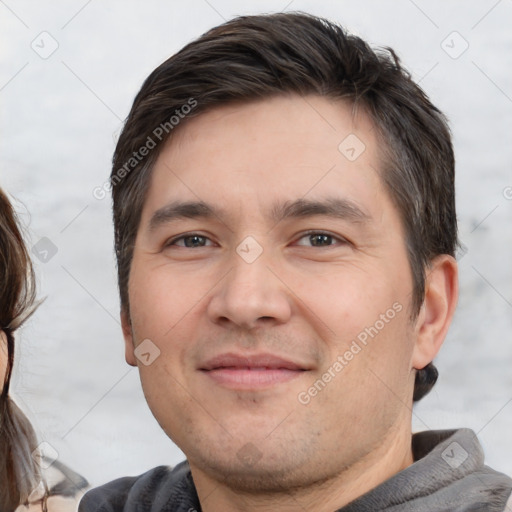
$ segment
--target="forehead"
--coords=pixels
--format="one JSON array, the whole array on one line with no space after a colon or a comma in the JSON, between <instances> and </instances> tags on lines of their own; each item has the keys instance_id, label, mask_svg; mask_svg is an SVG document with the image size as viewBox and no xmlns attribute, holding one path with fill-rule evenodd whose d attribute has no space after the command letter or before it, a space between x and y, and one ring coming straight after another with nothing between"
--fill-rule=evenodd
<instances>
[{"instance_id":1,"label":"forehead","mask_svg":"<svg viewBox=\"0 0 512 512\"><path fill-rule=\"evenodd\" d=\"M217 107L185 121L176 131L161 151L154 168L143 212L143 218L172 200L197 200L216 203L227 211L231 205L237 212L260 209L266 205L270 209L280 202L304 198L314 200L337 194L349 199L363 210L374 210L373 214L379 214L380 202L387 201L379 174L380 154L373 124L363 112L355 113L350 104L316 96L301 97L293 95Z\"/></svg>"}]
</instances>

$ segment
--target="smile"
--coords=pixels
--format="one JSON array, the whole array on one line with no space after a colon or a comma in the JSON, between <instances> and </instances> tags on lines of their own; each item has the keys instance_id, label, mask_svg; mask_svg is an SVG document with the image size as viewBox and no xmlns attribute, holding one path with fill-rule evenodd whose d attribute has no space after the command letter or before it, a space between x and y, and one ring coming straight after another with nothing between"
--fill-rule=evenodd
<instances>
[{"instance_id":1,"label":"smile","mask_svg":"<svg viewBox=\"0 0 512 512\"><path fill-rule=\"evenodd\" d=\"M216 383L231 389L246 390L250 390L269 387L281 383L287 382L301 375L306 370L294 370L283 368L251 367L223 367L209 370L203 370L204 373Z\"/></svg>"}]
</instances>

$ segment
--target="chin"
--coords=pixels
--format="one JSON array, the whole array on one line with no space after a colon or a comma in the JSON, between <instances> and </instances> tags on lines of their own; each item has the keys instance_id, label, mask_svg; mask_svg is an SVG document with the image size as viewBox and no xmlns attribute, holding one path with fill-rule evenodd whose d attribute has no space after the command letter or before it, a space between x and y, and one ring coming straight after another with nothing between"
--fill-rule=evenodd
<instances>
[{"instance_id":1,"label":"chin","mask_svg":"<svg viewBox=\"0 0 512 512\"><path fill-rule=\"evenodd\" d=\"M309 466L307 475L301 468L305 465L299 466L292 460L278 462L274 460L265 463L262 459L252 465L248 462L238 461L234 464L232 459L228 460L218 460L212 461L204 461L198 467L216 481L220 482L237 492L251 494L255 493L276 494L282 493L285 488L287 492L310 485L313 481L318 481L318 476Z\"/></svg>"}]
</instances>

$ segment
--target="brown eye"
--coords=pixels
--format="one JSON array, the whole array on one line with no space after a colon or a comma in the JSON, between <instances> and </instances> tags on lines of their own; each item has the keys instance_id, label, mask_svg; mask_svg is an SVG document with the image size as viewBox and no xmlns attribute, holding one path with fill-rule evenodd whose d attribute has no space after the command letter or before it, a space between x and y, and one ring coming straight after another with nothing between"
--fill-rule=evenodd
<instances>
[{"instance_id":1,"label":"brown eye","mask_svg":"<svg viewBox=\"0 0 512 512\"><path fill-rule=\"evenodd\" d=\"M311 235L309 236L311 244L314 246L328 246L332 244L333 238L332 236L324 234L314 234L316 235Z\"/></svg>"},{"instance_id":2,"label":"brown eye","mask_svg":"<svg viewBox=\"0 0 512 512\"><path fill-rule=\"evenodd\" d=\"M341 243L342 244L346 243L345 240L335 236L328 233L320 232L310 232L305 234L298 240L297 245L303 246L318 247L329 247L334 246Z\"/></svg>"},{"instance_id":3,"label":"brown eye","mask_svg":"<svg viewBox=\"0 0 512 512\"><path fill-rule=\"evenodd\" d=\"M209 240L207 237L197 234L191 234L187 235L181 236L169 242L166 246L177 246L181 247L190 248L205 247Z\"/></svg>"}]
</instances>

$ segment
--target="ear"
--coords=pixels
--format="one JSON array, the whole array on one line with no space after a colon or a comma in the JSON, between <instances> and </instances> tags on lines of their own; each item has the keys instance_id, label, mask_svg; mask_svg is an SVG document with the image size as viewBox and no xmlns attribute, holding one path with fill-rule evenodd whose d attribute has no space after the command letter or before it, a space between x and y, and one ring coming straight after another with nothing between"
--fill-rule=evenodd
<instances>
[{"instance_id":1,"label":"ear","mask_svg":"<svg viewBox=\"0 0 512 512\"><path fill-rule=\"evenodd\" d=\"M128 364L132 366L137 366L135 357L134 353L135 345L134 347L133 333L130 318L129 312L123 307L120 314L122 330L125 344L125 359Z\"/></svg>"},{"instance_id":2,"label":"ear","mask_svg":"<svg viewBox=\"0 0 512 512\"><path fill-rule=\"evenodd\" d=\"M458 269L456 260L451 256L444 254L435 257L427 271L424 302L417 319L415 328L416 339L412 357L412 367L418 370L423 368L434 359L442 345L453 317L458 299Z\"/></svg>"}]
</instances>

